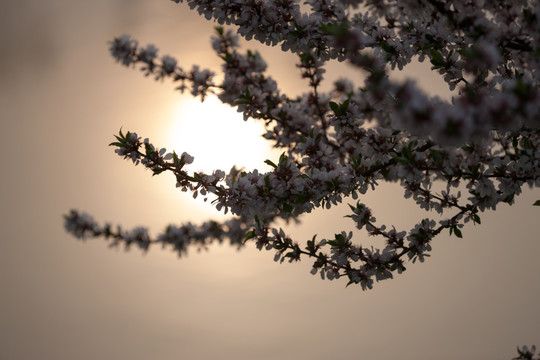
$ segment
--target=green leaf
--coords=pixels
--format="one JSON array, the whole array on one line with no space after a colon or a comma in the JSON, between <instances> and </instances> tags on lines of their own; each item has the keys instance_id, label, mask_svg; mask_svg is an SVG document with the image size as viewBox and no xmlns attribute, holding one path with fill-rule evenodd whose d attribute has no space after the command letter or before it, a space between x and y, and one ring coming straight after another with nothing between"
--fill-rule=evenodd
<instances>
[{"instance_id":1,"label":"green leaf","mask_svg":"<svg viewBox=\"0 0 540 360\"><path fill-rule=\"evenodd\" d=\"M392 271L398 271L398 273L404 272L406 269L406 267L400 262L396 262L392 264L391 264L389 268Z\"/></svg>"},{"instance_id":2,"label":"green leaf","mask_svg":"<svg viewBox=\"0 0 540 360\"><path fill-rule=\"evenodd\" d=\"M455 234L458 238L462 238L462 234L461 230L460 230L456 227L453 228Z\"/></svg>"},{"instance_id":3,"label":"green leaf","mask_svg":"<svg viewBox=\"0 0 540 360\"><path fill-rule=\"evenodd\" d=\"M308 196L304 194L299 194L296 198L294 202L296 204L304 204L308 198Z\"/></svg>"},{"instance_id":4,"label":"green leaf","mask_svg":"<svg viewBox=\"0 0 540 360\"><path fill-rule=\"evenodd\" d=\"M329 102L329 106L336 116L341 116L346 114L347 113L350 101L350 99L348 99L341 104L331 101Z\"/></svg>"},{"instance_id":5,"label":"green leaf","mask_svg":"<svg viewBox=\"0 0 540 360\"><path fill-rule=\"evenodd\" d=\"M173 165L174 163L175 167L179 167L181 166L180 162L180 158L179 160L178 156L174 150L173 153Z\"/></svg>"},{"instance_id":6,"label":"green leaf","mask_svg":"<svg viewBox=\"0 0 540 360\"><path fill-rule=\"evenodd\" d=\"M236 100L234 101L233 105L249 104L253 101L252 100L251 94L248 87L246 85L246 89L244 94L240 95L240 97Z\"/></svg>"},{"instance_id":7,"label":"green leaf","mask_svg":"<svg viewBox=\"0 0 540 360\"><path fill-rule=\"evenodd\" d=\"M395 48L393 46L389 45L387 41L385 40L384 39L381 43L381 46L384 51L391 54L395 52Z\"/></svg>"},{"instance_id":8,"label":"green leaf","mask_svg":"<svg viewBox=\"0 0 540 360\"><path fill-rule=\"evenodd\" d=\"M362 160L362 158L360 157L356 158L358 157L351 156L351 161L353 169L357 169L361 166Z\"/></svg>"},{"instance_id":9,"label":"green leaf","mask_svg":"<svg viewBox=\"0 0 540 360\"><path fill-rule=\"evenodd\" d=\"M152 176L158 175L167 170L165 169L167 168L156 168L152 169L153 173Z\"/></svg>"},{"instance_id":10,"label":"green leaf","mask_svg":"<svg viewBox=\"0 0 540 360\"><path fill-rule=\"evenodd\" d=\"M406 158L393 155L392 156L393 160L399 163L404 164L408 164L409 162L410 161L406 159Z\"/></svg>"},{"instance_id":11,"label":"green leaf","mask_svg":"<svg viewBox=\"0 0 540 360\"><path fill-rule=\"evenodd\" d=\"M278 167L275 163L268 159L263 162L273 167L274 169Z\"/></svg>"},{"instance_id":12,"label":"green leaf","mask_svg":"<svg viewBox=\"0 0 540 360\"><path fill-rule=\"evenodd\" d=\"M415 29L414 24L412 21L408 23L406 30L408 33L413 32L411 31Z\"/></svg>"},{"instance_id":13,"label":"green leaf","mask_svg":"<svg viewBox=\"0 0 540 360\"><path fill-rule=\"evenodd\" d=\"M233 102L233 105L240 105L247 104L251 103L251 100L246 98L242 96L241 97Z\"/></svg>"},{"instance_id":14,"label":"green leaf","mask_svg":"<svg viewBox=\"0 0 540 360\"><path fill-rule=\"evenodd\" d=\"M430 149L429 152L431 158L438 166L442 165L443 161L442 153L441 152L436 150Z\"/></svg>"},{"instance_id":15,"label":"green leaf","mask_svg":"<svg viewBox=\"0 0 540 360\"><path fill-rule=\"evenodd\" d=\"M252 230L248 232L245 235L245 236L244 240L246 241L255 237L256 236L255 234L255 230Z\"/></svg>"},{"instance_id":16,"label":"green leaf","mask_svg":"<svg viewBox=\"0 0 540 360\"><path fill-rule=\"evenodd\" d=\"M512 203L514 199L514 194L511 194L507 196L503 199L503 202L510 204L512 204Z\"/></svg>"},{"instance_id":17,"label":"green leaf","mask_svg":"<svg viewBox=\"0 0 540 360\"><path fill-rule=\"evenodd\" d=\"M337 117L338 115L339 117L340 106L336 103L330 100L329 105L331 109Z\"/></svg>"},{"instance_id":18,"label":"green leaf","mask_svg":"<svg viewBox=\"0 0 540 360\"><path fill-rule=\"evenodd\" d=\"M540 206L540 200L538 200L532 205L535 206Z\"/></svg>"},{"instance_id":19,"label":"green leaf","mask_svg":"<svg viewBox=\"0 0 540 360\"><path fill-rule=\"evenodd\" d=\"M315 241L317 234L315 234L312 238L312 239L307 241L307 245L306 249L309 251L315 249Z\"/></svg>"},{"instance_id":20,"label":"green leaf","mask_svg":"<svg viewBox=\"0 0 540 360\"><path fill-rule=\"evenodd\" d=\"M301 62L306 63L313 61L313 55L310 53L302 53L299 55Z\"/></svg>"},{"instance_id":21,"label":"green leaf","mask_svg":"<svg viewBox=\"0 0 540 360\"><path fill-rule=\"evenodd\" d=\"M434 49L432 49L430 51L430 55L431 59L430 61L434 66L435 68L439 68L445 66L446 64L444 57L440 54L440 52Z\"/></svg>"},{"instance_id":22,"label":"green leaf","mask_svg":"<svg viewBox=\"0 0 540 360\"><path fill-rule=\"evenodd\" d=\"M295 255L294 251L289 251L291 252L287 252L284 256L285 257L291 257L295 256Z\"/></svg>"},{"instance_id":23,"label":"green leaf","mask_svg":"<svg viewBox=\"0 0 540 360\"><path fill-rule=\"evenodd\" d=\"M220 56L221 59L228 63L228 61L229 63L231 59L232 61L232 54L228 53L227 53L224 55Z\"/></svg>"},{"instance_id":24,"label":"green leaf","mask_svg":"<svg viewBox=\"0 0 540 360\"><path fill-rule=\"evenodd\" d=\"M523 10L523 14L526 21L530 23L536 21L536 14L529 8L527 8Z\"/></svg>"},{"instance_id":25,"label":"green leaf","mask_svg":"<svg viewBox=\"0 0 540 360\"><path fill-rule=\"evenodd\" d=\"M335 234L335 240L331 240L326 242L330 244L330 245L338 247L342 247L345 245L346 241L345 237L341 234Z\"/></svg>"},{"instance_id":26,"label":"green leaf","mask_svg":"<svg viewBox=\"0 0 540 360\"><path fill-rule=\"evenodd\" d=\"M285 164L287 162L288 158L288 156L284 154L286 153L284 152L280 155L278 163L280 166Z\"/></svg>"},{"instance_id":27,"label":"green leaf","mask_svg":"<svg viewBox=\"0 0 540 360\"><path fill-rule=\"evenodd\" d=\"M283 206L283 211L286 213L291 213L293 210L293 206L287 203L284 203Z\"/></svg>"},{"instance_id":28,"label":"green leaf","mask_svg":"<svg viewBox=\"0 0 540 360\"><path fill-rule=\"evenodd\" d=\"M333 240L328 240L327 243L328 244L332 246L339 246L337 241Z\"/></svg>"},{"instance_id":29,"label":"green leaf","mask_svg":"<svg viewBox=\"0 0 540 360\"><path fill-rule=\"evenodd\" d=\"M412 141L408 143L407 147L402 149L401 151L403 158L407 160L407 162L411 162L409 161L413 160L413 153L412 149L413 145L413 141Z\"/></svg>"},{"instance_id":30,"label":"green leaf","mask_svg":"<svg viewBox=\"0 0 540 360\"><path fill-rule=\"evenodd\" d=\"M321 29L324 33L335 36L339 38L342 38L346 36L348 31L347 26L343 23L329 23L327 24L321 24Z\"/></svg>"},{"instance_id":31,"label":"green leaf","mask_svg":"<svg viewBox=\"0 0 540 360\"><path fill-rule=\"evenodd\" d=\"M346 113L348 110L349 105L350 101L350 99L347 99L346 101L341 104L340 108L342 112L342 115Z\"/></svg>"}]
</instances>

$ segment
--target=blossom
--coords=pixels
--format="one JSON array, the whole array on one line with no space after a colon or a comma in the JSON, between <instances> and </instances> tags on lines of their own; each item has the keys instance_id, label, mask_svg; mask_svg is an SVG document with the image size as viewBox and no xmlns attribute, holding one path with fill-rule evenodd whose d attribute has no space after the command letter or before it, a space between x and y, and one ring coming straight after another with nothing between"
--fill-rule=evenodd
<instances>
[{"instance_id":1,"label":"blossom","mask_svg":"<svg viewBox=\"0 0 540 360\"><path fill-rule=\"evenodd\" d=\"M162 72L165 74L170 74L174 72L176 68L177 63L176 59L172 58L171 56L165 55L161 58L162 64Z\"/></svg>"},{"instance_id":2,"label":"blossom","mask_svg":"<svg viewBox=\"0 0 540 360\"><path fill-rule=\"evenodd\" d=\"M130 35L124 34L116 38L110 43L111 45L109 49L113 57L118 61L127 66L135 62L134 56L137 48L137 41L133 40Z\"/></svg>"}]
</instances>

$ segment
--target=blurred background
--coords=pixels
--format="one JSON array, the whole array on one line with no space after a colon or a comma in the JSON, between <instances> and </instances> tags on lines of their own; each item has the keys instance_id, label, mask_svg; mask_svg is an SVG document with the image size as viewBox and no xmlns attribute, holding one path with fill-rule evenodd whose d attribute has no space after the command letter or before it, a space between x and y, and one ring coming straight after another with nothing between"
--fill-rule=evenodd
<instances>
[{"instance_id":1,"label":"blurred background","mask_svg":"<svg viewBox=\"0 0 540 360\"><path fill-rule=\"evenodd\" d=\"M422 264L409 264L407 272L366 292L343 281L328 282L310 274L310 262L276 264L271 252L259 252L251 245L240 251L223 245L179 259L171 251L155 247L146 254L136 250L109 249L105 240L78 241L64 232L62 215L75 208L88 212L98 220L130 227L146 225L155 236L169 223L200 222L211 218L224 219L212 208L175 189L173 176L152 177L150 173L119 158L108 145L120 128L138 133L158 146L191 153L200 169L230 168L231 161L248 169L264 168L263 160L278 158L260 136L262 128L210 99L208 106L175 91L173 83L158 83L136 71L120 66L108 55L108 41L126 32L143 44L154 43L162 54L174 55L185 69L196 63L219 72L220 61L211 51L210 40L214 26L184 5L165 0L50 0L3 0L0 4L0 122L1 139L0 348L0 359L364 359L509 359L516 356L516 345L540 343L540 269L539 208L530 206L540 197L540 189L526 189L513 206L500 205L498 211L482 215L482 226L465 226L463 239L449 238L446 232L434 240L432 257ZM402 198L402 190L389 184L367 198L378 220L407 229L424 215ZM344 217L347 205L327 212L316 212L288 230L297 240L328 237L353 225ZM292 95L301 93L305 84L299 77L295 57L271 48L248 44L262 52L282 90ZM446 97L438 79L423 68L413 66L408 75L416 77L427 89ZM353 79L362 75L346 66L331 63L328 70L329 81L343 75Z\"/></svg>"}]
</instances>

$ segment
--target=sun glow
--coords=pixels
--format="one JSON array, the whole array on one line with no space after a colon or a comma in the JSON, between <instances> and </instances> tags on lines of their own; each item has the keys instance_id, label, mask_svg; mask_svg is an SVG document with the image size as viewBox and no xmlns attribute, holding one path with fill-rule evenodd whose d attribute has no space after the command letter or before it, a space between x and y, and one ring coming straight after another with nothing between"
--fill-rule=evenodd
<instances>
[{"instance_id":1,"label":"sun glow","mask_svg":"<svg viewBox=\"0 0 540 360\"><path fill-rule=\"evenodd\" d=\"M251 119L243 121L242 115L233 108L220 102L215 96L211 95L206 98L204 102L192 98L182 99L175 107L167 141L178 154L186 152L195 158L194 163L190 166L192 170L210 173L214 170L219 169L227 172L235 165L238 169L243 167L248 171L258 168L260 170L267 168L264 160L270 158L271 154L270 143L260 136L265 132L264 125Z\"/></svg>"},{"instance_id":2,"label":"sun glow","mask_svg":"<svg viewBox=\"0 0 540 360\"><path fill-rule=\"evenodd\" d=\"M170 115L170 124L164 128L167 151L174 151L179 155L185 152L194 157L193 163L185 167L189 173L201 171L208 174L218 169L228 172L234 166L250 171L257 169L261 172L271 171L271 167L263 162L267 159L277 160L280 152L271 148L271 143L260 136L266 132L263 124L252 119L243 122L243 116L233 108L220 102L218 98L212 95L207 97L204 102L188 96L182 96L178 102L173 105ZM184 210L188 211L190 216L194 216L201 219L209 217L215 219L229 216L219 212L211 203L214 197L209 195L207 201L203 201L202 195L194 200L190 194L176 190L174 197L182 200Z\"/></svg>"}]
</instances>

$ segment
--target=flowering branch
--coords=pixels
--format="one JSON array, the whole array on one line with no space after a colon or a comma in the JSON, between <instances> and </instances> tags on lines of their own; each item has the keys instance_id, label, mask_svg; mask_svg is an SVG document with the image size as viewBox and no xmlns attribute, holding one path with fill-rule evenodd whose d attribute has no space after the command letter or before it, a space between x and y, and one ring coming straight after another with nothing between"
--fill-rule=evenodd
<instances>
[{"instance_id":1,"label":"flowering branch","mask_svg":"<svg viewBox=\"0 0 540 360\"><path fill-rule=\"evenodd\" d=\"M267 67L259 52L240 53L238 35L219 26L211 45L222 61L223 80L218 82L213 71L195 66L186 72L174 57L166 55L159 57L155 45L141 46L127 34L110 41L110 54L123 65L140 69L157 80L171 79L182 93L188 89L194 97L215 94L224 103L236 108L246 118L262 121L268 130L263 136L284 152L278 159L264 161L272 170L244 172L234 167L227 173L219 169L209 173L189 171L194 156L167 152L132 132L119 132L111 144L118 155L150 170L153 175L172 173L180 190L210 199L216 209L234 217L224 222L208 221L200 225L170 225L154 239L143 226L128 231L95 222L91 216L73 209L64 217L66 230L79 239L100 238L111 239L111 246L134 245L147 252L152 245L171 246L182 257L190 247L205 248L217 240L240 248L250 241L260 250L274 251L276 262L312 260L312 273L330 280L341 278L370 290L374 282L388 279L406 270L405 263L425 260L430 255L432 240L445 230L461 239L464 223L481 224L480 214L502 203L512 204L524 185L540 187L540 2L528 0L486 2L425 0L399 1L306 0L307 11L294 0L185 0L189 7L222 25L232 25L241 36L297 54L300 76L307 80L307 91L294 99L281 92L275 80L265 73ZM318 208L327 209L351 198L349 217L357 229L380 240L379 248L361 246L350 231L342 231L330 238L318 240L316 234L302 244L294 240L275 224L279 219L298 221L299 216ZM369 207L362 202L362 196L383 181L400 183L406 198L410 198L428 215L407 231L380 224ZM449 103L425 93L411 80L400 82L389 79L390 70L401 70L413 60L429 61L432 70L440 74L454 95ZM367 75L361 84L353 84L348 77L337 80L329 92L322 91L326 63L330 60L346 61ZM521 347L515 359L535 360L536 347Z\"/></svg>"},{"instance_id":2,"label":"flowering branch","mask_svg":"<svg viewBox=\"0 0 540 360\"><path fill-rule=\"evenodd\" d=\"M67 231L71 232L75 236L83 240L92 237L102 237L112 240L111 247L116 247L123 243L127 250L133 243L144 251L148 251L151 245L160 244L164 247L168 245L172 245L175 252L177 252L179 257L187 254L188 248L195 246L201 248L205 248L213 242L217 240L220 244L227 238L230 244L239 248L243 246L243 239L246 232L242 222L236 219L220 223L216 221L208 221L198 226L188 223L179 227L172 225L167 226L166 230L155 239L151 239L146 228L142 227L137 227L129 231L125 231L119 225L115 230L109 223L101 226L89 215L72 209L69 214L64 216Z\"/></svg>"},{"instance_id":3,"label":"flowering branch","mask_svg":"<svg viewBox=\"0 0 540 360\"><path fill-rule=\"evenodd\" d=\"M266 64L258 52L240 53L238 37L231 31L218 26L211 45L223 62L223 81L217 82L212 71L196 66L185 72L174 58L166 55L159 58L155 46L139 47L138 42L125 34L111 41L110 51L117 61L127 66L139 66L146 76L153 76L156 80L171 79L182 92L189 88L192 95L204 99L210 92L249 118L263 122L268 130L263 136L284 152L277 160L264 161L273 169L265 173L216 170L209 174L187 170L194 159L190 154L169 153L132 133L120 131L111 144L118 155L152 171L154 176L168 171L174 175L178 189L211 199L217 210L236 216L226 223L209 222L202 225L171 226L153 241L141 227L127 232L96 224L90 217L74 210L65 217L66 229L79 238L96 237L112 238L114 243L136 244L145 251L153 243L172 243L179 254L192 245L201 246L227 238L239 247L249 240L261 249L276 251L275 261L298 261L304 257L313 260L312 273L328 279L347 277L350 284L360 284L364 289L405 270L405 261L422 261L429 255L432 239L447 228L450 234L461 238L464 223L480 224L480 213L503 203L512 204L524 185L540 187L540 95L538 81L540 31L534 22L540 15L540 6L524 0L520 11L504 11L489 3L482 9L469 2L444 3L434 0L400 3L388 1L368 2L361 13L352 1L309 0L310 11L303 13L296 1L276 0L265 1L237 0L232 1L188 0L189 7L220 24L234 25L240 35L298 54L300 77L307 79L308 91L294 99L281 92L273 78L266 74ZM343 231L329 239L318 240L315 234L304 246L292 240L274 223L279 219L294 220L318 207L328 209L352 197L349 216L357 228L381 239L384 247L368 249L352 242L352 232ZM412 198L421 209L438 213L437 219L423 218L409 231L378 224L370 209L359 200L363 194L376 188L381 181L397 182L403 187L405 198ZM412 81L400 82L389 80L389 69L403 69L416 55L421 62L426 58L456 93L451 103L426 95ZM359 87L347 79L339 79L328 93L321 90L326 62L332 59L347 61L366 73L365 81ZM433 191L434 185L446 184L445 190Z\"/></svg>"}]
</instances>

